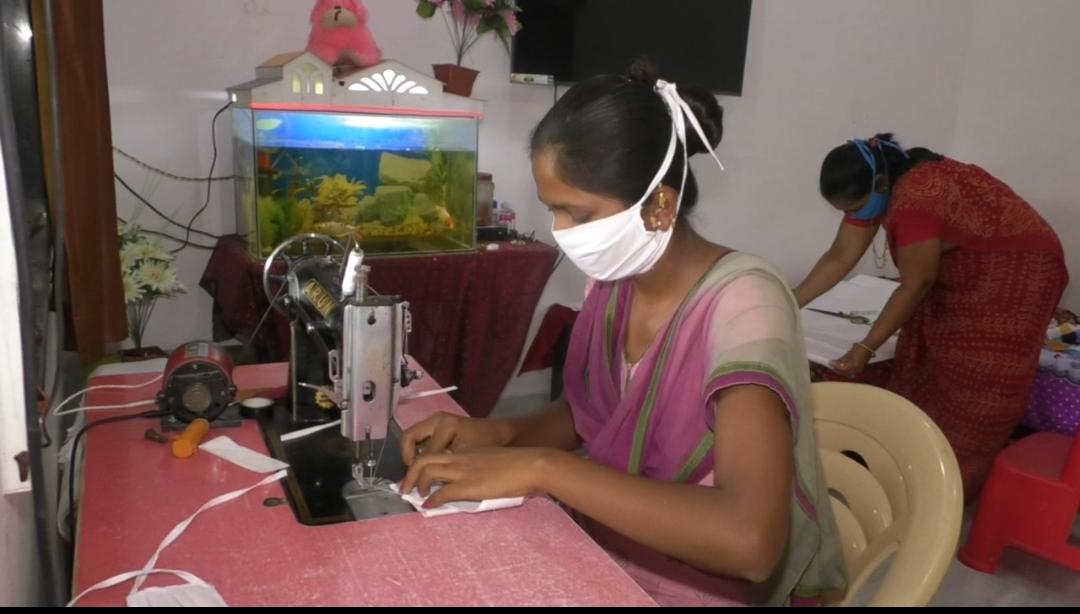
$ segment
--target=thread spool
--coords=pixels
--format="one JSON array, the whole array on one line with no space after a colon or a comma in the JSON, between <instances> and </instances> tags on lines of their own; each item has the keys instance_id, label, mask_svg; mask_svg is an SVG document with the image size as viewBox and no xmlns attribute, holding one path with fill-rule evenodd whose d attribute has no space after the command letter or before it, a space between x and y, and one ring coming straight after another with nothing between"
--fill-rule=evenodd
<instances>
[{"instance_id":1,"label":"thread spool","mask_svg":"<svg viewBox=\"0 0 1080 614\"><path fill-rule=\"evenodd\" d=\"M273 407L274 401L268 398L262 397L252 397L245 400L240 403L240 413L243 418L256 418Z\"/></svg>"}]
</instances>

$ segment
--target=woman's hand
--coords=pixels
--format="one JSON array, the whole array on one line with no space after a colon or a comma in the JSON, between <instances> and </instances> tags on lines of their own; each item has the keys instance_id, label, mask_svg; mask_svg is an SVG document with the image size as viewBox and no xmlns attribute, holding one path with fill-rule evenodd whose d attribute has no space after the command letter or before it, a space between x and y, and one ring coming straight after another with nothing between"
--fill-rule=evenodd
<instances>
[{"instance_id":1,"label":"woman's hand","mask_svg":"<svg viewBox=\"0 0 1080 614\"><path fill-rule=\"evenodd\" d=\"M872 353L866 348L857 344L852 347L844 356L830 363L830 367L838 374L848 378L856 378L864 371L869 362L872 357Z\"/></svg>"},{"instance_id":2,"label":"woman's hand","mask_svg":"<svg viewBox=\"0 0 1080 614\"><path fill-rule=\"evenodd\" d=\"M434 455L446 452L459 452L471 449L505 446L509 444L511 436L507 431L505 423L491 420L470 418L439 412L416 424L405 431L401 440L402 461L408 466L412 465L420 455Z\"/></svg>"},{"instance_id":3,"label":"woman's hand","mask_svg":"<svg viewBox=\"0 0 1080 614\"><path fill-rule=\"evenodd\" d=\"M422 496L427 496L434 485L442 485L425 503L424 508L434 508L446 503L456 501L479 501L487 499L526 496L540 491L545 455L559 452L534 448L489 448L470 452L457 453L425 454L417 458L400 485L400 491L406 493L416 488Z\"/></svg>"}]
</instances>

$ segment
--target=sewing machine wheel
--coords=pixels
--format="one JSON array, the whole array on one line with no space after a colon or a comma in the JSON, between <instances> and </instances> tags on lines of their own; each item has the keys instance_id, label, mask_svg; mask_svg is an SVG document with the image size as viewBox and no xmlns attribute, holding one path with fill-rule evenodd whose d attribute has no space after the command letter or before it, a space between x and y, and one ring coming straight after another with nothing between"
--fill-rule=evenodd
<instances>
[{"instance_id":1,"label":"sewing machine wheel","mask_svg":"<svg viewBox=\"0 0 1080 614\"><path fill-rule=\"evenodd\" d=\"M346 249L342 244L330 236L311 233L294 236L279 244L266 259L263 266L262 280L264 292L271 305L280 313L285 314L281 299L281 289L286 284L287 274L292 267L296 259L314 255L332 255L336 254L344 257ZM311 244L322 245L322 251L312 252ZM273 272L277 267L280 271L280 263L284 263L284 272L280 273ZM298 248L299 256L295 253Z\"/></svg>"}]
</instances>

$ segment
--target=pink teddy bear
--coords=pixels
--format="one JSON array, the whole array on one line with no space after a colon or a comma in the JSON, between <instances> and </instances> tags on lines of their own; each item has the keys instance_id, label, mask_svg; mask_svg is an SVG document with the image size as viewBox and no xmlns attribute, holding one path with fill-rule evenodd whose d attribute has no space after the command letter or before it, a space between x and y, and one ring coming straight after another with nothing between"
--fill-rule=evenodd
<instances>
[{"instance_id":1,"label":"pink teddy bear","mask_svg":"<svg viewBox=\"0 0 1080 614\"><path fill-rule=\"evenodd\" d=\"M365 68L378 63L381 58L381 53L371 33L367 27L367 10L359 0L317 0L310 17L312 27L308 43L308 50L330 65L351 64L358 68Z\"/></svg>"}]
</instances>

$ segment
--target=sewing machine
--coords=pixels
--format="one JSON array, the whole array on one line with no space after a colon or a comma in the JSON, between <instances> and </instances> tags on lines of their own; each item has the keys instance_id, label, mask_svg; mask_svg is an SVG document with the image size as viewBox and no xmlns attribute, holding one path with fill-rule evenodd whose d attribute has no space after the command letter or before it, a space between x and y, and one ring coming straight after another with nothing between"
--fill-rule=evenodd
<instances>
[{"instance_id":1,"label":"sewing machine","mask_svg":"<svg viewBox=\"0 0 1080 614\"><path fill-rule=\"evenodd\" d=\"M324 524L328 519L314 517L315 498L324 499L322 507L332 509L343 500L352 518L359 520L413 511L387 485L404 477L392 421L403 388L421 375L408 367L404 356L411 325L409 307L400 297L376 295L367 285L368 268L362 264L363 253L355 247L346 248L329 236L310 234L294 237L277 246L264 263L263 286L271 305L290 320L290 404L287 412L264 424L264 432L277 434L267 437L271 450L292 465L297 484L289 489L292 498L302 497L305 504L293 506L304 523L301 507L311 515L309 524ZM280 438L287 432L328 423L340 419L340 429L325 429L312 435L284 442ZM338 513L330 512L331 522L342 519Z\"/></svg>"}]
</instances>

